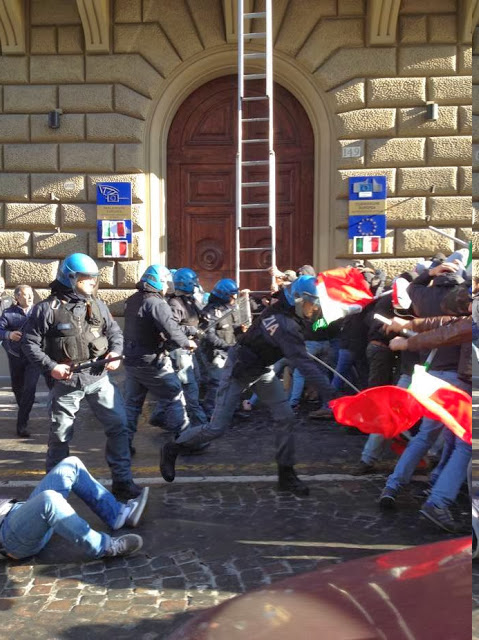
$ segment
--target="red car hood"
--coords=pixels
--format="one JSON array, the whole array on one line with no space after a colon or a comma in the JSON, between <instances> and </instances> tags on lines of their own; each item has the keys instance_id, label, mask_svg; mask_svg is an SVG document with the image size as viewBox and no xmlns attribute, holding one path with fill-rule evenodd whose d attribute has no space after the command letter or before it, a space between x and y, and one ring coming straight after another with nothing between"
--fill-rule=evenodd
<instances>
[{"instance_id":1,"label":"red car hood","mask_svg":"<svg viewBox=\"0 0 479 640\"><path fill-rule=\"evenodd\" d=\"M471 638L471 538L465 537L388 553L348 562L283 580L261 590L256 590L232 599L199 614L169 636L168 640L429 640L465 640Z\"/></svg>"}]
</instances>

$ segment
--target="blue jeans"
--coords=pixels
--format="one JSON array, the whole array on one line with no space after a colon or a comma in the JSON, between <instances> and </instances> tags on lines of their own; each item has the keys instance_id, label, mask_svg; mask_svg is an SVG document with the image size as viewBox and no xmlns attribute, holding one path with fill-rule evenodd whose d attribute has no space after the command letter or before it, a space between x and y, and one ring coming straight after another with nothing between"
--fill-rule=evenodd
<instances>
[{"instance_id":1,"label":"blue jeans","mask_svg":"<svg viewBox=\"0 0 479 640\"><path fill-rule=\"evenodd\" d=\"M158 400L162 401L165 414L165 429L177 433L189 425L186 409L185 400L181 385L177 375L173 369L171 361L167 356L154 364L143 366L125 366L126 375L125 386L125 404L127 420L128 439L131 443L137 430L138 419L142 411L143 406L148 390Z\"/></svg>"},{"instance_id":2,"label":"blue jeans","mask_svg":"<svg viewBox=\"0 0 479 640\"><path fill-rule=\"evenodd\" d=\"M193 426L200 425L207 421L206 415L199 401L199 366L195 354L189 354L181 349L177 349L175 358L173 357L175 352L171 352L170 354L174 368L180 380L186 404L186 410L190 421ZM150 423L166 425L166 407L169 401L162 399L157 402L153 411L150 417Z\"/></svg>"},{"instance_id":3,"label":"blue jeans","mask_svg":"<svg viewBox=\"0 0 479 640\"><path fill-rule=\"evenodd\" d=\"M203 403L204 410L208 419L211 419L215 408L216 401L216 397L227 358L227 352L216 354L211 361L208 361L207 378L207 383Z\"/></svg>"},{"instance_id":4,"label":"blue jeans","mask_svg":"<svg viewBox=\"0 0 479 640\"><path fill-rule=\"evenodd\" d=\"M362 461L367 464L373 464L378 461L381 460L389 445L389 440L380 434L370 434L363 449L361 456ZM406 374L401 374L396 386L407 389L411 382L411 376Z\"/></svg>"},{"instance_id":5,"label":"blue jeans","mask_svg":"<svg viewBox=\"0 0 479 640\"><path fill-rule=\"evenodd\" d=\"M75 457L67 457L51 470L30 495L26 502L16 503L0 525L0 544L8 554L18 560L35 555L45 547L54 533L59 535L80 548L90 557L97 558L103 556L110 543L110 536L92 529L87 522L78 516L67 500L71 491L86 503L96 515L111 527L119 514L122 504L117 501L112 494L91 476L81 461Z\"/></svg>"},{"instance_id":6,"label":"blue jeans","mask_svg":"<svg viewBox=\"0 0 479 640\"><path fill-rule=\"evenodd\" d=\"M318 357L331 366L330 357L331 359L331 352L328 341L305 341L305 344L307 352ZM304 389L305 379L298 369L295 369L293 373L292 387L289 401L291 406L295 406L299 404ZM335 391L331 386L330 380L326 368L317 363L318 368L323 378L322 387L320 392L322 403L326 406L329 401L334 397Z\"/></svg>"},{"instance_id":7,"label":"blue jeans","mask_svg":"<svg viewBox=\"0 0 479 640\"><path fill-rule=\"evenodd\" d=\"M57 465L61 460L69 456L69 443L73 437L75 416L79 409L81 400L86 399L96 417L103 426L106 437L106 460L111 470L113 480L123 482L132 479L131 462L128 439L126 414L122 396L118 388L110 380L107 374L93 383L76 388L56 380L49 396L49 408L52 423L50 429L46 462L46 468L47 472Z\"/></svg>"},{"instance_id":8,"label":"blue jeans","mask_svg":"<svg viewBox=\"0 0 479 640\"><path fill-rule=\"evenodd\" d=\"M409 482L419 461L424 456L439 434L445 427L441 422L428 418L423 418L419 431L410 442L398 462L393 472L388 478L386 486L391 489L396 491ZM471 446L465 444L461 439L461 444L457 443L440 475L441 483L437 480L434 486L436 493L434 497L434 504L439 507L448 506L454 502L458 491L465 477L469 458L471 454ZM430 374L470 393L471 389L470 385L460 380L456 372L448 371L429 370ZM432 495L429 500L433 500Z\"/></svg>"},{"instance_id":9,"label":"blue jeans","mask_svg":"<svg viewBox=\"0 0 479 640\"><path fill-rule=\"evenodd\" d=\"M289 404L282 383L271 368L266 370L261 376L255 373L240 379L233 377L232 372L237 359L237 350L242 347L238 346L230 349L222 374L216 397L216 406L210 422L200 427L191 427L181 432L176 442L188 446L196 447L221 436L231 423L235 410L239 403L242 391L249 388L254 389L263 403L269 408L276 423L276 459L279 465L290 466L294 465L294 441L293 428L295 420L294 413Z\"/></svg>"}]
</instances>

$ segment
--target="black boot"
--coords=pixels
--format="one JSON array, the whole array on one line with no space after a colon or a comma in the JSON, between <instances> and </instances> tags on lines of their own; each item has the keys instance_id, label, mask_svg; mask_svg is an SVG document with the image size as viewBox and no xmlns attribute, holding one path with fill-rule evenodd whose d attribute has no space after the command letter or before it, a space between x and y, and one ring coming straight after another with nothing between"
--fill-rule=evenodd
<instances>
[{"instance_id":1,"label":"black boot","mask_svg":"<svg viewBox=\"0 0 479 640\"><path fill-rule=\"evenodd\" d=\"M161 474L165 481L169 482L173 482L175 478L175 470L176 458L182 451L183 447L180 445L173 442L168 442L160 449L160 468Z\"/></svg>"},{"instance_id":2,"label":"black boot","mask_svg":"<svg viewBox=\"0 0 479 640\"><path fill-rule=\"evenodd\" d=\"M17 436L20 438L30 438L31 436L30 432L28 430L26 425L17 425Z\"/></svg>"},{"instance_id":3,"label":"black boot","mask_svg":"<svg viewBox=\"0 0 479 640\"><path fill-rule=\"evenodd\" d=\"M137 498L141 494L142 490L139 486L135 484L133 480L126 481L113 481L112 486L112 493L118 501L122 502L126 502L131 499Z\"/></svg>"},{"instance_id":4,"label":"black boot","mask_svg":"<svg viewBox=\"0 0 479 640\"><path fill-rule=\"evenodd\" d=\"M288 491L299 496L305 496L309 495L309 487L302 481L297 476L293 466L286 466L278 465L278 491Z\"/></svg>"}]
</instances>

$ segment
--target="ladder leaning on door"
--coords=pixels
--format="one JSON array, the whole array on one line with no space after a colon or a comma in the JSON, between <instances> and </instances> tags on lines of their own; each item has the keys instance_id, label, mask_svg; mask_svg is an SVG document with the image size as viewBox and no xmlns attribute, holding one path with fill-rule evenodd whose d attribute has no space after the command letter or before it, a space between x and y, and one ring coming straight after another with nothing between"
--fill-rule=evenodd
<instances>
[{"instance_id":1,"label":"ladder leaning on door","mask_svg":"<svg viewBox=\"0 0 479 640\"><path fill-rule=\"evenodd\" d=\"M236 160L236 258L235 262L236 280L241 289L241 274L256 272L267 272L269 268L242 268L241 259L251 252L270 250L271 254L271 267L276 266L276 218L275 157L273 145L273 71L272 58L273 54L272 13L272 0L265 0L265 12L245 12L245 0L238 0L238 150ZM271 244L266 247L243 246L242 239L244 233L257 230L270 231ZM264 226L243 226L243 214L246 209L268 209L268 224ZM244 167L268 166L268 181L243 182ZM243 135L243 127L248 131L250 122L268 122L268 138L252 138ZM242 112L247 110L246 105L255 101L263 101L267 109L265 117L247 118ZM258 198L253 198L253 202L243 203L243 189L253 190L267 186L268 197L266 202L257 202ZM253 160L244 160L244 145L256 145L263 150L261 158ZM265 80L265 95L250 95L248 84L254 80ZM262 73L245 73L245 66L250 60L263 61ZM265 42L264 51L245 52L245 41ZM263 25L261 29L253 32L252 26ZM269 293L269 291L252 291L252 293Z\"/></svg>"}]
</instances>

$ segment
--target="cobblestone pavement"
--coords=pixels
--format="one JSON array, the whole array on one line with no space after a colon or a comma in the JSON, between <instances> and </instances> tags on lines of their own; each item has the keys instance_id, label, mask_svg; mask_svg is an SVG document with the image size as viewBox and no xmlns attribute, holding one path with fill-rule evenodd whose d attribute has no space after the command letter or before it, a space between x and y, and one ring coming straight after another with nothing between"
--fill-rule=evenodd
<instances>
[{"instance_id":1,"label":"cobblestone pavement","mask_svg":"<svg viewBox=\"0 0 479 640\"><path fill-rule=\"evenodd\" d=\"M298 467L301 473L323 478L309 481L312 495L301 499L288 494L277 494L274 485L274 428L261 410L248 420L237 420L232 430L202 455L180 460L179 478L192 477L191 483L167 485L158 481L157 446L167 438L143 419L137 440L138 450L134 466L136 478L155 478L146 515L137 531L144 537L144 548L137 556L88 562L56 537L34 561L0 561L0 585L1 637L7 639L124 639L161 640L192 613L248 590L317 567L413 545L441 540L448 537L418 517L425 482L416 481L402 494L397 514L382 514L375 503L394 459L384 461L381 475L358 478L349 475L364 443L364 436L355 436L333 424L309 421L305 409L298 422ZM2 437L1 493L24 498L30 490L15 483L41 478L45 454L46 428L45 406L38 404L32 421L33 439L21 442L8 436L13 432L13 413L6 404L0 410ZM104 441L100 426L84 408L78 421L74 450L98 476L108 478L102 452ZM71 504L98 530L104 525L75 497ZM214 476L232 476L267 476L258 482L215 482ZM467 525L468 498L462 497L455 515ZM473 600L479 605L479 589ZM473 570L479 585L479 571ZM199 481L208 475L210 482Z\"/></svg>"}]
</instances>

